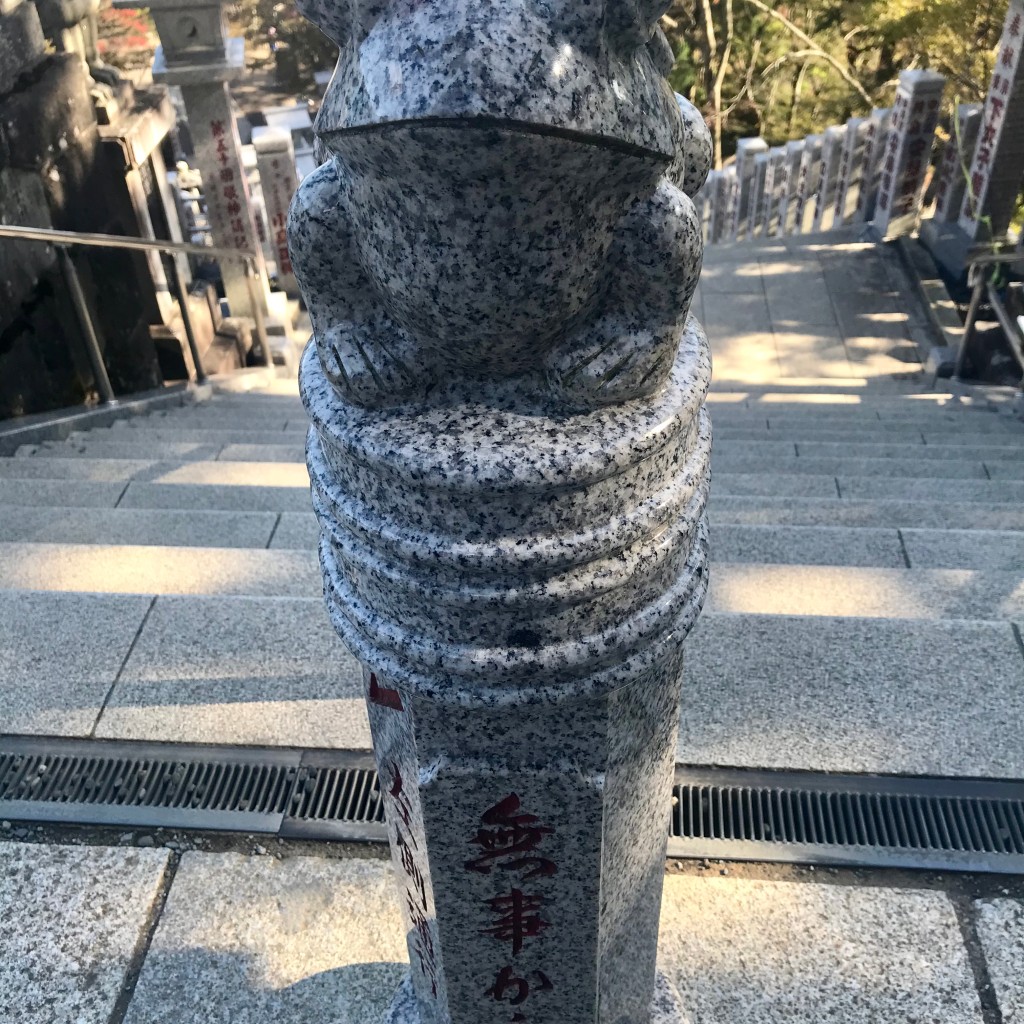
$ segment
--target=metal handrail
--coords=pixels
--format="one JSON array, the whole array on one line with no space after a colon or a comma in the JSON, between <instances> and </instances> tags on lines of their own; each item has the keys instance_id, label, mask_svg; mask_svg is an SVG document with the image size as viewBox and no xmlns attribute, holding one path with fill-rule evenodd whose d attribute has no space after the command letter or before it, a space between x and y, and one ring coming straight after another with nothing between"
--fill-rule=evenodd
<instances>
[{"instance_id":1,"label":"metal handrail","mask_svg":"<svg viewBox=\"0 0 1024 1024\"><path fill-rule=\"evenodd\" d=\"M247 250L108 234L79 232L19 225L0 225L0 239L6 238L50 244L57 248L61 268L79 320L102 404L115 404L116 400L103 359L95 329L82 286L69 249L76 246L138 251L156 251L164 254L241 260L245 268L246 281L253 308L256 332L267 367L272 366L272 356L257 287L258 274L256 253ZM187 304L187 288L178 261L171 259L174 292L179 306L190 353L195 367L197 384L206 380Z\"/></svg>"},{"instance_id":2,"label":"metal handrail","mask_svg":"<svg viewBox=\"0 0 1024 1024\"><path fill-rule=\"evenodd\" d=\"M970 343L975 331L982 302L986 295L1006 336L1012 352L1020 367L1024 371L1024 344L1019 331L1007 313L986 271L993 267L1024 262L1024 254L1017 252L990 252L976 254L969 257L968 272L968 283L973 288L953 374L953 381L961 381Z\"/></svg>"}]
</instances>

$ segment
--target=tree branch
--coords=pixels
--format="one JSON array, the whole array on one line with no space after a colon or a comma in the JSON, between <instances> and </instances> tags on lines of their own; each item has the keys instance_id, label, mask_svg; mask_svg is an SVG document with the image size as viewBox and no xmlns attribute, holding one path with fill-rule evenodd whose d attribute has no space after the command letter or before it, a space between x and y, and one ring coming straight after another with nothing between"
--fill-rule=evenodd
<instances>
[{"instance_id":1,"label":"tree branch","mask_svg":"<svg viewBox=\"0 0 1024 1024\"><path fill-rule=\"evenodd\" d=\"M781 13L761 0L744 0L782 24L786 29L823 59L829 63L850 86L854 88L869 107L872 105L872 99L863 87L840 62L816 44L812 38Z\"/></svg>"}]
</instances>

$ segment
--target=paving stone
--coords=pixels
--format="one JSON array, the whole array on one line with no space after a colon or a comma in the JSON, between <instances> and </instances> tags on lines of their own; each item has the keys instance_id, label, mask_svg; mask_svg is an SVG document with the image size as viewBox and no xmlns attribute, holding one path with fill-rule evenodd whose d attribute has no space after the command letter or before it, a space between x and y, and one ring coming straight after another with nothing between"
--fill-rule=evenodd
<instances>
[{"instance_id":1,"label":"paving stone","mask_svg":"<svg viewBox=\"0 0 1024 1024\"><path fill-rule=\"evenodd\" d=\"M880 423L870 426L855 425L845 429L816 429L811 425L800 427L778 427L770 429L755 427L733 427L716 423L713 411L711 414L715 440L747 441L755 444L763 441L803 443L809 441L823 441L841 443L901 442L910 445L924 445L922 431L911 427L886 427Z\"/></svg>"},{"instance_id":2,"label":"paving stone","mask_svg":"<svg viewBox=\"0 0 1024 1024\"><path fill-rule=\"evenodd\" d=\"M24 479L74 480L96 482L125 483L137 473L153 466L155 460L123 459L51 458L38 459L34 458L15 457L11 458L0 458L0 480Z\"/></svg>"},{"instance_id":3,"label":"paving stone","mask_svg":"<svg viewBox=\"0 0 1024 1024\"><path fill-rule=\"evenodd\" d=\"M28 479L2 479L0 483L0 506L25 506L50 508L64 506L113 508L126 487L122 482L102 482L71 480Z\"/></svg>"},{"instance_id":4,"label":"paving stone","mask_svg":"<svg viewBox=\"0 0 1024 1024\"><path fill-rule=\"evenodd\" d=\"M773 563L791 565L874 566L897 568L906 568L897 529L878 529L831 527L803 527L712 525L711 548L713 564L730 563Z\"/></svg>"},{"instance_id":5,"label":"paving stone","mask_svg":"<svg viewBox=\"0 0 1024 1024\"><path fill-rule=\"evenodd\" d=\"M771 318L771 326L776 332L794 329L801 330L810 325L836 327L837 322L830 295L826 286L824 276L819 267L790 261L762 261L760 265Z\"/></svg>"},{"instance_id":6,"label":"paving stone","mask_svg":"<svg viewBox=\"0 0 1024 1024\"><path fill-rule=\"evenodd\" d=\"M878 478L989 479L981 462L964 459L957 460L917 459L909 456L902 458L844 458L803 456L770 456L758 450L740 455L719 453L713 457L713 468L719 473L770 473L839 476L860 476Z\"/></svg>"},{"instance_id":7,"label":"paving stone","mask_svg":"<svg viewBox=\"0 0 1024 1024\"><path fill-rule=\"evenodd\" d=\"M168 463L159 465L139 475L135 482L162 485L211 485L221 487L297 488L309 490L309 477L304 463L268 461L195 461L176 464Z\"/></svg>"},{"instance_id":8,"label":"paving stone","mask_svg":"<svg viewBox=\"0 0 1024 1024\"><path fill-rule=\"evenodd\" d=\"M268 1022L358 1024L381 1020L406 969L407 952L390 863L380 860L291 857L286 859L188 852L184 853L127 1014L124 1024L264 1024Z\"/></svg>"},{"instance_id":9,"label":"paving stone","mask_svg":"<svg viewBox=\"0 0 1024 1024\"><path fill-rule=\"evenodd\" d=\"M974 908L977 933L983 949L987 967L1001 1014L1003 1024L1020 1024L1024 1019L1024 904L1011 898L975 901Z\"/></svg>"},{"instance_id":10,"label":"paving stone","mask_svg":"<svg viewBox=\"0 0 1024 1024\"><path fill-rule=\"evenodd\" d=\"M707 295L705 302L705 328L712 341L715 380L720 384L724 381L755 383L778 380L781 372L772 334L764 334L764 326L741 329L731 325L722 325L716 321L717 311L711 308L713 301L724 302L736 297L713 296Z\"/></svg>"},{"instance_id":11,"label":"paving stone","mask_svg":"<svg viewBox=\"0 0 1024 1024\"><path fill-rule=\"evenodd\" d=\"M14 1024L108 1024L137 947L148 927L148 919L163 882L170 852L163 850L122 849L98 846L43 845L0 842L0 1018Z\"/></svg>"},{"instance_id":12,"label":"paving stone","mask_svg":"<svg viewBox=\"0 0 1024 1024\"><path fill-rule=\"evenodd\" d=\"M1009 623L704 614L687 642L688 657L683 688L679 757L687 763L852 772L1018 778L1024 773L1024 746L1020 744L1019 723L1024 720L1024 663Z\"/></svg>"},{"instance_id":13,"label":"paving stone","mask_svg":"<svg viewBox=\"0 0 1024 1024\"><path fill-rule=\"evenodd\" d=\"M718 495L713 486L709 507L712 524L820 526L885 527L944 529L948 526L985 530L1024 530L1024 508L1011 504L995 504L897 500L800 499Z\"/></svg>"},{"instance_id":14,"label":"paving stone","mask_svg":"<svg viewBox=\"0 0 1024 1024\"><path fill-rule=\"evenodd\" d=\"M1024 461L1005 461L999 460L995 453L990 453L984 460L985 467L991 479L996 480L1024 480ZM1024 446L1020 451L1020 456L1024 459Z\"/></svg>"},{"instance_id":15,"label":"paving stone","mask_svg":"<svg viewBox=\"0 0 1024 1024\"><path fill-rule=\"evenodd\" d=\"M305 435L306 428L271 431L236 429L213 429L181 428L140 424L123 430L95 431L89 435L98 441L103 438L113 441L141 443L156 442L175 444L188 443L219 447L231 443L260 444L277 444L286 443L294 437L299 444ZM74 440L81 435L73 435Z\"/></svg>"},{"instance_id":16,"label":"paving stone","mask_svg":"<svg viewBox=\"0 0 1024 1024\"><path fill-rule=\"evenodd\" d=\"M798 331L793 329L796 321L784 321L789 330L776 329L774 333L775 346L783 376L798 376L813 372L821 375L845 378L855 374L841 338L830 333L828 327L807 327Z\"/></svg>"},{"instance_id":17,"label":"paving stone","mask_svg":"<svg viewBox=\"0 0 1024 1024\"><path fill-rule=\"evenodd\" d=\"M161 460L212 459L216 457L222 444L176 443L157 440L140 436L136 439L122 440L108 440L109 434L77 434L75 440L37 448L31 452L31 457L41 459L62 459L79 458L92 459Z\"/></svg>"},{"instance_id":18,"label":"paving stone","mask_svg":"<svg viewBox=\"0 0 1024 1024\"><path fill-rule=\"evenodd\" d=\"M820 476L793 474L751 473L738 473L716 472L712 486L714 491L722 495L761 495L822 498L837 496L836 485L834 476Z\"/></svg>"},{"instance_id":19,"label":"paving stone","mask_svg":"<svg viewBox=\"0 0 1024 1024\"><path fill-rule=\"evenodd\" d=\"M760 335L759 343L762 347L771 336L768 306L763 290L759 289L738 293L716 294L705 288L704 293L704 304L708 337L712 339L712 348L716 359L722 338L729 335ZM755 346L751 345L748 350L752 353Z\"/></svg>"},{"instance_id":20,"label":"paving stone","mask_svg":"<svg viewBox=\"0 0 1024 1024\"><path fill-rule=\"evenodd\" d=\"M844 475L837 478L842 498L867 499L872 498L991 503L1004 502L1021 502L1024 497L1024 482L979 479L883 478Z\"/></svg>"},{"instance_id":21,"label":"paving stone","mask_svg":"<svg viewBox=\"0 0 1024 1024\"><path fill-rule=\"evenodd\" d=\"M998 530L904 529L902 534L912 567L925 568L964 568L988 570L1011 570L1024 571L1024 533Z\"/></svg>"},{"instance_id":22,"label":"paving stone","mask_svg":"<svg viewBox=\"0 0 1024 1024\"><path fill-rule=\"evenodd\" d=\"M265 445L233 444L225 445L217 457L219 461L258 461L281 462L305 462L304 438L302 443L295 442L285 445Z\"/></svg>"},{"instance_id":23,"label":"paving stone","mask_svg":"<svg viewBox=\"0 0 1024 1024\"><path fill-rule=\"evenodd\" d=\"M701 290L708 295L711 302L718 299L710 299L711 295L728 294L741 294L750 293L760 296L765 295L759 265L753 262L744 266L717 263L713 262L705 267L701 275Z\"/></svg>"},{"instance_id":24,"label":"paving stone","mask_svg":"<svg viewBox=\"0 0 1024 1024\"><path fill-rule=\"evenodd\" d=\"M336 636L319 597L294 600L229 598L208 599L160 598L156 602L98 724L97 736L166 741L369 749L371 744L362 688L361 669Z\"/></svg>"},{"instance_id":25,"label":"paving stone","mask_svg":"<svg viewBox=\"0 0 1024 1024\"><path fill-rule=\"evenodd\" d=\"M8 507L0 517L0 542L39 542L72 544L141 545L240 548L265 548L270 538L277 517L272 512L248 513L189 510L108 509L86 508L53 508L42 515L39 508Z\"/></svg>"},{"instance_id":26,"label":"paving stone","mask_svg":"<svg viewBox=\"0 0 1024 1024\"><path fill-rule=\"evenodd\" d=\"M0 591L28 590L96 592L110 594L162 594L306 596L320 592L321 580L314 551L276 551L230 548L69 544L22 542L0 544Z\"/></svg>"},{"instance_id":27,"label":"paving stone","mask_svg":"<svg viewBox=\"0 0 1024 1024\"><path fill-rule=\"evenodd\" d=\"M151 602L147 597L17 592L0 594L0 732L51 735L88 735Z\"/></svg>"},{"instance_id":28,"label":"paving stone","mask_svg":"<svg viewBox=\"0 0 1024 1024\"><path fill-rule=\"evenodd\" d=\"M984 462L993 458L1004 460L1019 459L1024 467L1024 446L1017 448L1001 445L916 444L908 450L907 444L888 442L819 442L811 440L795 443L799 457L816 458L889 458L960 461L965 460Z\"/></svg>"},{"instance_id":29,"label":"paving stone","mask_svg":"<svg viewBox=\"0 0 1024 1024\"><path fill-rule=\"evenodd\" d=\"M309 486L299 487L192 485L176 483L153 483L134 481L128 484L119 507L134 508L201 509L225 511L303 512L311 509ZM0 499L4 489L0 484Z\"/></svg>"},{"instance_id":30,"label":"paving stone","mask_svg":"<svg viewBox=\"0 0 1024 1024\"><path fill-rule=\"evenodd\" d=\"M315 516L310 513L286 513L282 514L270 545L272 549L316 548L319 540L319 528Z\"/></svg>"},{"instance_id":31,"label":"paving stone","mask_svg":"<svg viewBox=\"0 0 1024 1024\"><path fill-rule=\"evenodd\" d=\"M933 620L949 619L1014 620L1024 618L1024 583L1018 570L916 569L829 565L798 565L719 563L714 555L707 611L755 614L818 616L849 616Z\"/></svg>"},{"instance_id":32,"label":"paving stone","mask_svg":"<svg viewBox=\"0 0 1024 1024\"><path fill-rule=\"evenodd\" d=\"M658 963L679 991L690 1021L712 1024L879 1024L898 1021L910 1024L981 1024L984 1020L952 904L942 892L669 875L665 881Z\"/></svg>"}]
</instances>

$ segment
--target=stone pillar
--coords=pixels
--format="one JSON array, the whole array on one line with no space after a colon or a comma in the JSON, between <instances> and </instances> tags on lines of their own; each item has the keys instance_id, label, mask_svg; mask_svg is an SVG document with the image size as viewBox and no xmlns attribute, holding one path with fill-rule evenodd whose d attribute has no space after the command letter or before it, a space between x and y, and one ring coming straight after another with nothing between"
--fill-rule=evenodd
<instances>
[{"instance_id":1,"label":"stone pillar","mask_svg":"<svg viewBox=\"0 0 1024 1024\"><path fill-rule=\"evenodd\" d=\"M749 237L751 212L754 207L751 197L755 168L755 160L758 155L767 152L769 146L762 138L740 139L737 145L735 166L736 184L736 194L730 236L733 240Z\"/></svg>"},{"instance_id":2,"label":"stone pillar","mask_svg":"<svg viewBox=\"0 0 1024 1024\"><path fill-rule=\"evenodd\" d=\"M761 236L763 230L764 212L767 196L766 187L769 183L768 177L770 156L768 151L755 155L754 166L754 173L752 182L749 215L749 224L748 237L752 238Z\"/></svg>"},{"instance_id":3,"label":"stone pillar","mask_svg":"<svg viewBox=\"0 0 1024 1024\"><path fill-rule=\"evenodd\" d=\"M253 144L256 151L260 182L266 208L268 237L277 266L278 286L289 295L298 295L298 286L292 271L287 242L287 211L298 183L291 135L287 130L267 127L253 129Z\"/></svg>"},{"instance_id":4,"label":"stone pillar","mask_svg":"<svg viewBox=\"0 0 1024 1024\"><path fill-rule=\"evenodd\" d=\"M928 71L901 72L885 148L877 204L872 224L879 236L883 238L908 234L916 229L920 215L926 176L930 163L945 81L944 76Z\"/></svg>"},{"instance_id":5,"label":"stone pillar","mask_svg":"<svg viewBox=\"0 0 1024 1024\"><path fill-rule=\"evenodd\" d=\"M1024 175L1024 61L1022 55L1024 40L1024 0L1011 0L1005 23L969 173L970 192L964 197L959 224L971 241L1002 237L1007 231Z\"/></svg>"},{"instance_id":6,"label":"stone pillar","mask_svg":"<svg viewBox=\"0 0 1024 1024\"><path fill-rule=\"evenodd\" d=\"M636 1024L682 1017L667 981L656 983L655 955L677 725L682 643L698 613L707 585L706 516L711 427L703 405L711 371L707 341L688 310L702 259L692 200L707 174L707 129L687 132L664 76L671 64L655 24L666 3L608 7L603 17L576 18L572 5L486 4L393 5L384 15L353 23L335 0L303 0L303 11L341 45L341 58L316 126L331 158L300 185L289 216L292 262L312 316L315 340L303 356L299 385L312 422L307 447L327 600L333 624L364 667L365 690L412 965L387 1019L404 1024Z\"/></svg>"},{"instance_id":7,"label":"stone pillar","mask_svg":"<svg viewBox=\"0 0 1024 1024\"><path fill-rule=\"evenodd\" d=\"M855 218L854 223L870 222L873 218L882 177L885 149L892 113L891 108L874 108L868 122L868 128L865 143L865 164L860 199Z\"/></svg>"},{"instance_id":8,"label":"stone pillar","mask_svg":"<svg viewBox=\"0 0 1024 1024\"><path fill-rule=\"evenodd\" d=\"M801 153L796 192L795 217L792 233L800 235L808 233L812 229L816 199L820 185L823 136L819 135L806 136Z\"/></svg>"},{"instance_id":9,"label":"stone pillar","mask_svg":"<svg viewBox=\"0 0 1024 1024\"><path fill-rule=\"evenodd\" d=\"M847 132L846 126L835 126L827 129L824 135L822 146L820 181L814 216L812 230L816 232L830 230L833 225L836 196L840 183L841 164Z\"/></svg>"},{"instance_id":10,"label":"stone pillar","mask_svg":"<svg viewBox=\"0 0 1024 1024\"><path fill-rule=\"evenodd\" d=\"M786 143L783 170L783 193L780 211L778 235L783 236L795 233L798 213L798 192L803 154L805 146L805 140L794 140Z\"/></svg>"},{"instance_id":11,"label":"stone pillar","mask_svg":"<svg viewBox=\"0 0 1024 1024\"><path fill-rule=\"evenodd\" d=\"M247 250L255 254L258 274L256 301L261 304L260 315L267 318L267 290L266 273L252 212L252 204L241 155L241 145L227 84L244 74L244 40L227 37L220 0L149 0L149 8L161 40L153 65L153 79L181 87L195 153L195 165L201 173L212 238L216 246ZM233 316L256 318L242 260L224 259L219 261L225 292ZM114 7L135 7L135 0L115 0Z\"/></svg>"},{"instance_id":12,"label":"stone pillar","mask_svg":"<svg viewBox=\"0 0 1024 1024\"><path fill-rule=\"evenodd\" d=\"M774 237L779 234L780 224L780 215L784 205L786 168L786 151L784 147L774 147L769 151L765 177L764 200L762 211L761 234L765 237Z\"/></svg>"},{"instance_id":13,"label":"stone pillar","mask_svg":"<svg viewBox=\"0 0 1024 1024\"><path fill-rule=\"evenodd\" d=\"M940 223L949 223L958 221L967 189L971 156L979 135L983 109L980 104L962 105L957 106L949 142L945 148L939 168L935 210L933 220Z\"/></svg>"},{"instance_id":14,"label":"stone pillar","mask_svg":"<svg viewBox=\"0 0 1024 1024\"><path fill-rule=\"evenodd\" d=\"M734 173L727 169L710 172L706 190L711 204L711 214L709 222L708 236L709 242L716 243L728 240L728 228L731 223L731 202Z\"/></svg>"},{"instance_id":15,"label":"stone pillar","mask_svg":"<svg viewBox=\"0 0 1024 1024\"><path fill-rule=\"evenodd\" d=\"M837 180L837 185L833 209L833 227L843 226L851 222L858 206L863 179L869 121L864 118L851 118L847 121Z\"/></svg>"}]
</instances>

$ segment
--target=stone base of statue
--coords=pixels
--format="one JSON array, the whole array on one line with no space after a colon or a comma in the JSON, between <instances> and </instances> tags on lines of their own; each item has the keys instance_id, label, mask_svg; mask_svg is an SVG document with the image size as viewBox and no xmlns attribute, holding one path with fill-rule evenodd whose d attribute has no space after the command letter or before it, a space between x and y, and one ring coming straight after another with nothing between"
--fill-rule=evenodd
<instances>
[{"instance_id":1,"label":"stone base of statue","mask_svg":"<svg viewBox=\"0 0 1024 1024\"><path fill-rule=\"evenodd\" d=\"M685 326L670 379L655 395L576 413L537 381L525 377L445 390L388 408L363 409L338 397L311 344L303 357L300 386L312 422L307 449L328 608L337 631L362 663L376 759L410 947L411 980L396 999L391 1019L482 1024L637 1024L681 1018L667 982L656 983L655 967L670 795L675 761L683 640L698 614L707 588L707 495L711 434L703 403L711 375L706 338L692 317Z\"/></svg>"}]
</instances>

